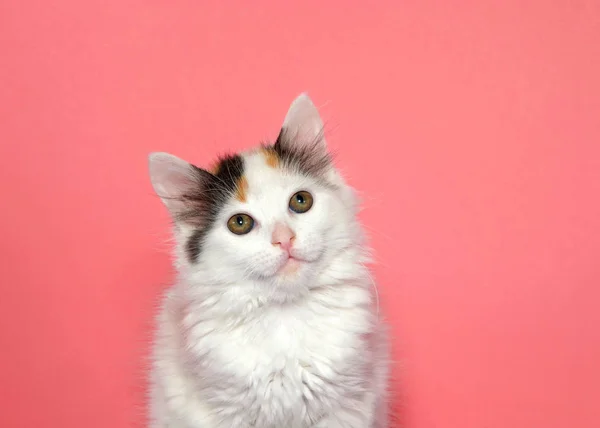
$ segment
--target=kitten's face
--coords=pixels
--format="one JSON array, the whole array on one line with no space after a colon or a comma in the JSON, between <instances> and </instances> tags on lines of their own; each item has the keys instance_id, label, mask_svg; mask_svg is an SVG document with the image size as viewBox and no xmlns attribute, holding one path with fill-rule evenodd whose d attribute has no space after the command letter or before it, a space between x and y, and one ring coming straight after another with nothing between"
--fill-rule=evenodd
<instances>
[{"instance_id":1,"label":"kitten's face","mask_svg":"<svg viewBox=\"0 0 600 428\"><path fill-rule=\"evenodd\" d=\"M204 250L210 249L210 253L205 253L200 259L226 268L237 277L246 276L253 279L281 285L291 285L309 280L320 268L320 263L327 252L337 249L344 241L345 228L348 223L348 212L338 194L339 190L333 185L282 167L269 165L269 154L262 150L243 155L244 173L240 180L244 185L243 195L237 194L226 202L206 236Z\"/></svg>"},{"instance_id":2,"label":"kitten's face","mask_svg":"<svg viewBox=\"0 0 600 428\"><path fill-rule=\"evenodd\" d=\"M155 188L171 212L180 231L179 239L190 267L198 266L205 274L210 273L210 282L235 283L247 281L263 286L281 296L298 294L316 285L315 279L326 267L327 262L333 255L348 248L356 238L354 198L351 190L344 183L331 164L322 134L322 123L314 106L307 96L301 95L291 106L276 144L244 153L223 158L209 172L193 166L171 155L163 154L151 154L151 177Z\"/></svg>"}]
</instances>

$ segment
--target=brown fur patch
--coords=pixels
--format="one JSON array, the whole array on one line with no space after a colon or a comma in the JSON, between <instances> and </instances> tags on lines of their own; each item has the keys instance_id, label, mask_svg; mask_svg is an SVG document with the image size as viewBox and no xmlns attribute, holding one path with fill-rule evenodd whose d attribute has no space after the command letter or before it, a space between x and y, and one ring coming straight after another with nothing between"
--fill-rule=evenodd
<instances>
[{"instance_id":1,"label":"brown fur patch","mask_svg":"<svg viewBox=\"0 0 600 428\"><path fill-rule=\"evenodd\" d=\"M278 167L280 163L280 159L277 153L274 149L270 148L264 148L260 150L262 154L265 158L266 163L269 167L274 168Z\"/></svg>"},{"instance_id":2,"label":"brown fur patch","mask_svg":"<svg viewBox=\"0 0 600 428\"><path fill-rule=\"evenodd\" d=\"M241 202L246 202L247 198L248 182L246 178L242 176L237 182L236 185L236 191L235 195L236 199L240 201Z\"/></svg>"}]
</instances>

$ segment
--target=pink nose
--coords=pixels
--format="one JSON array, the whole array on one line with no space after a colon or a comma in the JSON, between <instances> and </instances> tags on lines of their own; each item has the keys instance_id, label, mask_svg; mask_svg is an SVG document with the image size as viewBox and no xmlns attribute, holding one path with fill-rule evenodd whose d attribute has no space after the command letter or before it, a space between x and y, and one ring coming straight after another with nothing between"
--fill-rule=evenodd
<instances>
[{"instance_id":1,"label":"pink nose","mask_svg":"<svg viewBox=\"0 0 600 428\"><path fill-rule=\"evenodd\" d=\"M279 245L283 250L288 252L292 246L295 235L292 229L286 225L282 223L277 223L274 228L272 236L272 245Z\"/></svg>"}]
</instances>

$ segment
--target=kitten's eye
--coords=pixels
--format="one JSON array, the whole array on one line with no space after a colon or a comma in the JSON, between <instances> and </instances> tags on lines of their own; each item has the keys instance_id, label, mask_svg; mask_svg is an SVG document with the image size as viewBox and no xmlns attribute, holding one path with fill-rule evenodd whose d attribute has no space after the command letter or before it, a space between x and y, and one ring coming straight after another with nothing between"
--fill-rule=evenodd
<instances>
[{"instance_id":1,"label":"kitten's eye","mask_svg":"<svg viewBox=\"0 0 600 428\"><path fill-rule=\"evenodd\" d=\"M227 225L229 230L233 233L237 235L243 235L248 233L252 230L254 226L254 222L253 218L246 214L236 214L231 217L228 221Z\"/></svg>"},{"instance_id":2,"label":"kitten's eye","mask_svg":"<svg viewBox=\"0 0 600 428\"><path fill-rule=\"evenodd\" d=\"M294 194L291 198L289 202L289 208L293 211L297 213L304 213L311 209L313 202L313 197L309 192L305 191L301 191Z\"/></svg>"}]
</instances>

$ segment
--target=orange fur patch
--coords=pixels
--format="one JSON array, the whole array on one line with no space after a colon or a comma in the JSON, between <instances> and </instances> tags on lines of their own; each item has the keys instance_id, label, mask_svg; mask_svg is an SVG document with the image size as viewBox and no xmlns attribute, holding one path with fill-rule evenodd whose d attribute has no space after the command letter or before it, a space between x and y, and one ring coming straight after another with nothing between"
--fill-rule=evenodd
<instances>
[{"instance_id":1,"label":"orange fur patch","mask_svg":"<svg viewBox=\"0 0 600 428\"><path fill-rule=\"evenodd\" d=\"M218 174L220 167L220 162L218 161L214 163L209 167L208 172L209 172L214 175Z\"/></svg>"},{"instance_id":2,"label":"orange fur patch","mask_svg":"<svg viewBox=\"0 0 600 428\"><path fill-rule=\"evenodd\" d=\"M264 155L266 163L270 168L275 168L279 166L280 160L277 154L274 149L268 148L264 148L261 150L263 157Z\"/></svg>"},{"instance_id":3,"label":"orange fur patch","mask_svg":"<svg viewBox=\"0 0 600 428\"><path fill-rule=\"evenodd\" d=\"M246 202L247 198L248 182L246 178L242 176L238 181L236 184L236 191L235 195L236 199L240 201L241 202Z\"/></svg>"}]
</instances>

